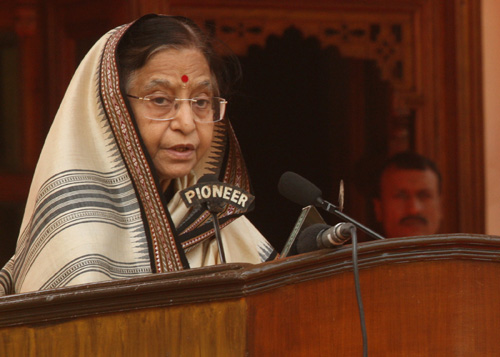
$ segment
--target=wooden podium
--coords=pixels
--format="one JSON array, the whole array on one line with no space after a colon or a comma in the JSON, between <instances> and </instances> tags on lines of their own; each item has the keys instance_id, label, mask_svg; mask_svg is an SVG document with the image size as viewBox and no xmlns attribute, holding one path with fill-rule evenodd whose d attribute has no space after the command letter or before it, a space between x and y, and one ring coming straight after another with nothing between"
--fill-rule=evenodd
<instances>
[{"instance_id":1,"label":"wooden podium","mask_svg":"<svg viewBox=\"0 0 500 357\"><path fill-rule=\"evenodd\" d=\"M16 295L0 298L0 356L362 356L362 342L352 269L351 248L346 246L339 249L314 252L258 265L230 264L179 272ZM500 237L458 234L445 236L419 237L368 242L359 244L360 281L367 327L369 356L500 356L500 288L496 279L500 276Z\"/></svg>"}]
</instances>

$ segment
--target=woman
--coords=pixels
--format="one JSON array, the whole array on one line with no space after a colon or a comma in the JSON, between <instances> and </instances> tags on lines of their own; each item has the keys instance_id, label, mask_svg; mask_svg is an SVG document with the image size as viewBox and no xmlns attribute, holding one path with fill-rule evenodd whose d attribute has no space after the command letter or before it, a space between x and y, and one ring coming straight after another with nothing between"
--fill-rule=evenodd
<instances>
[{"instance_id":1,"label":"woman","mask_svg":"<svg viewBox=\"0 0 500 357\"><path fill-rule=\"evenodd\" d=\"M0 273L0 294L24 292L134 276L156 272L167 272L219 263L219 254L209 213L201 209L188 209L179 197L179 191L192 185L205 174L216 175L220 180L249 191L250 187L244 163L229 122L223 119L226 101L219 97L226 80L221 60L216 56L208 38L192 21L179 17L148 15L131 24L113 30L96 43L82 62L70 84L47 138L32 183L15 255ZM229 205L219 215L226 261L257 263L273 258L274 250L237 208Z\"/></svg>"}]
</instances>

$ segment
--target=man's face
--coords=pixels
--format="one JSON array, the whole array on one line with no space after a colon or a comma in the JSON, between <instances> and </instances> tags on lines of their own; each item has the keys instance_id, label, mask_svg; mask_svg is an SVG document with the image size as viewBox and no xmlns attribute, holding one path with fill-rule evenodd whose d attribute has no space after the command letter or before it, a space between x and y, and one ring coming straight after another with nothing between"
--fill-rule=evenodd
<instances>
[{"instance_id":1,"label":"man's face","mask_svg":"<svg viewBox=\"0 0 500 357\"><path fill-rule=\"evenodd\" d=\"M382 223L385 233L388 238L422 235L431 235L437 233L442 219L441 202L438 179L437 175L430 169L423 170L403 169L390 167L384 171L381 178L380 189L380 198L374 200L375 211L378 221Z\"/></svg>"}]
</instances>

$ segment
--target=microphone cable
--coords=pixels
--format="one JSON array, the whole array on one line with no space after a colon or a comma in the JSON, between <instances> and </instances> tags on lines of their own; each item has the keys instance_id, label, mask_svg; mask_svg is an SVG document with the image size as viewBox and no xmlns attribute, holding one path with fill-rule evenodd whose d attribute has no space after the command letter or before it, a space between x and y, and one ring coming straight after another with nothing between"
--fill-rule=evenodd
<instances>
[{"instance_id":1,"label":"microphone cable","mask_svg":"<svg viewBox=\"0 0 500 357\"><path fill-rule=\"evenodd\" d=\"M352 257L355 289L357 300L359 316L362 336L363 352L363 357L368 357L368 349L367 336L364 307L362 300L360 285L358 260L357 241L357 235L356 228L354 225L350 228L352 243Z\"/></svg>"}]
</instances>

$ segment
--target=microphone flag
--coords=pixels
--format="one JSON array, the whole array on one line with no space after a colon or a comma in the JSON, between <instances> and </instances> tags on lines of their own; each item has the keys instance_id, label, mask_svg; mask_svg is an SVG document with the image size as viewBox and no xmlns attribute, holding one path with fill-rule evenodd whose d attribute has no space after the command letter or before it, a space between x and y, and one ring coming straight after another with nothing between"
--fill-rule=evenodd
<instances>
[{"instance_id":1,"label":"microphone flag","mask_svg":"<svg viewBox=\"0 0 500 357\"><path fill-rule=\"evenodd\" d=\"M180 191L180 195L187 207L200 206L220 207L221 209L227 205L231 205L237 208L243 212L246 212L250 207L255 197L243 189L239 187L215 180L205 181L201 179L198 183L185 189Z\"/></svg>"}]
</instances>

